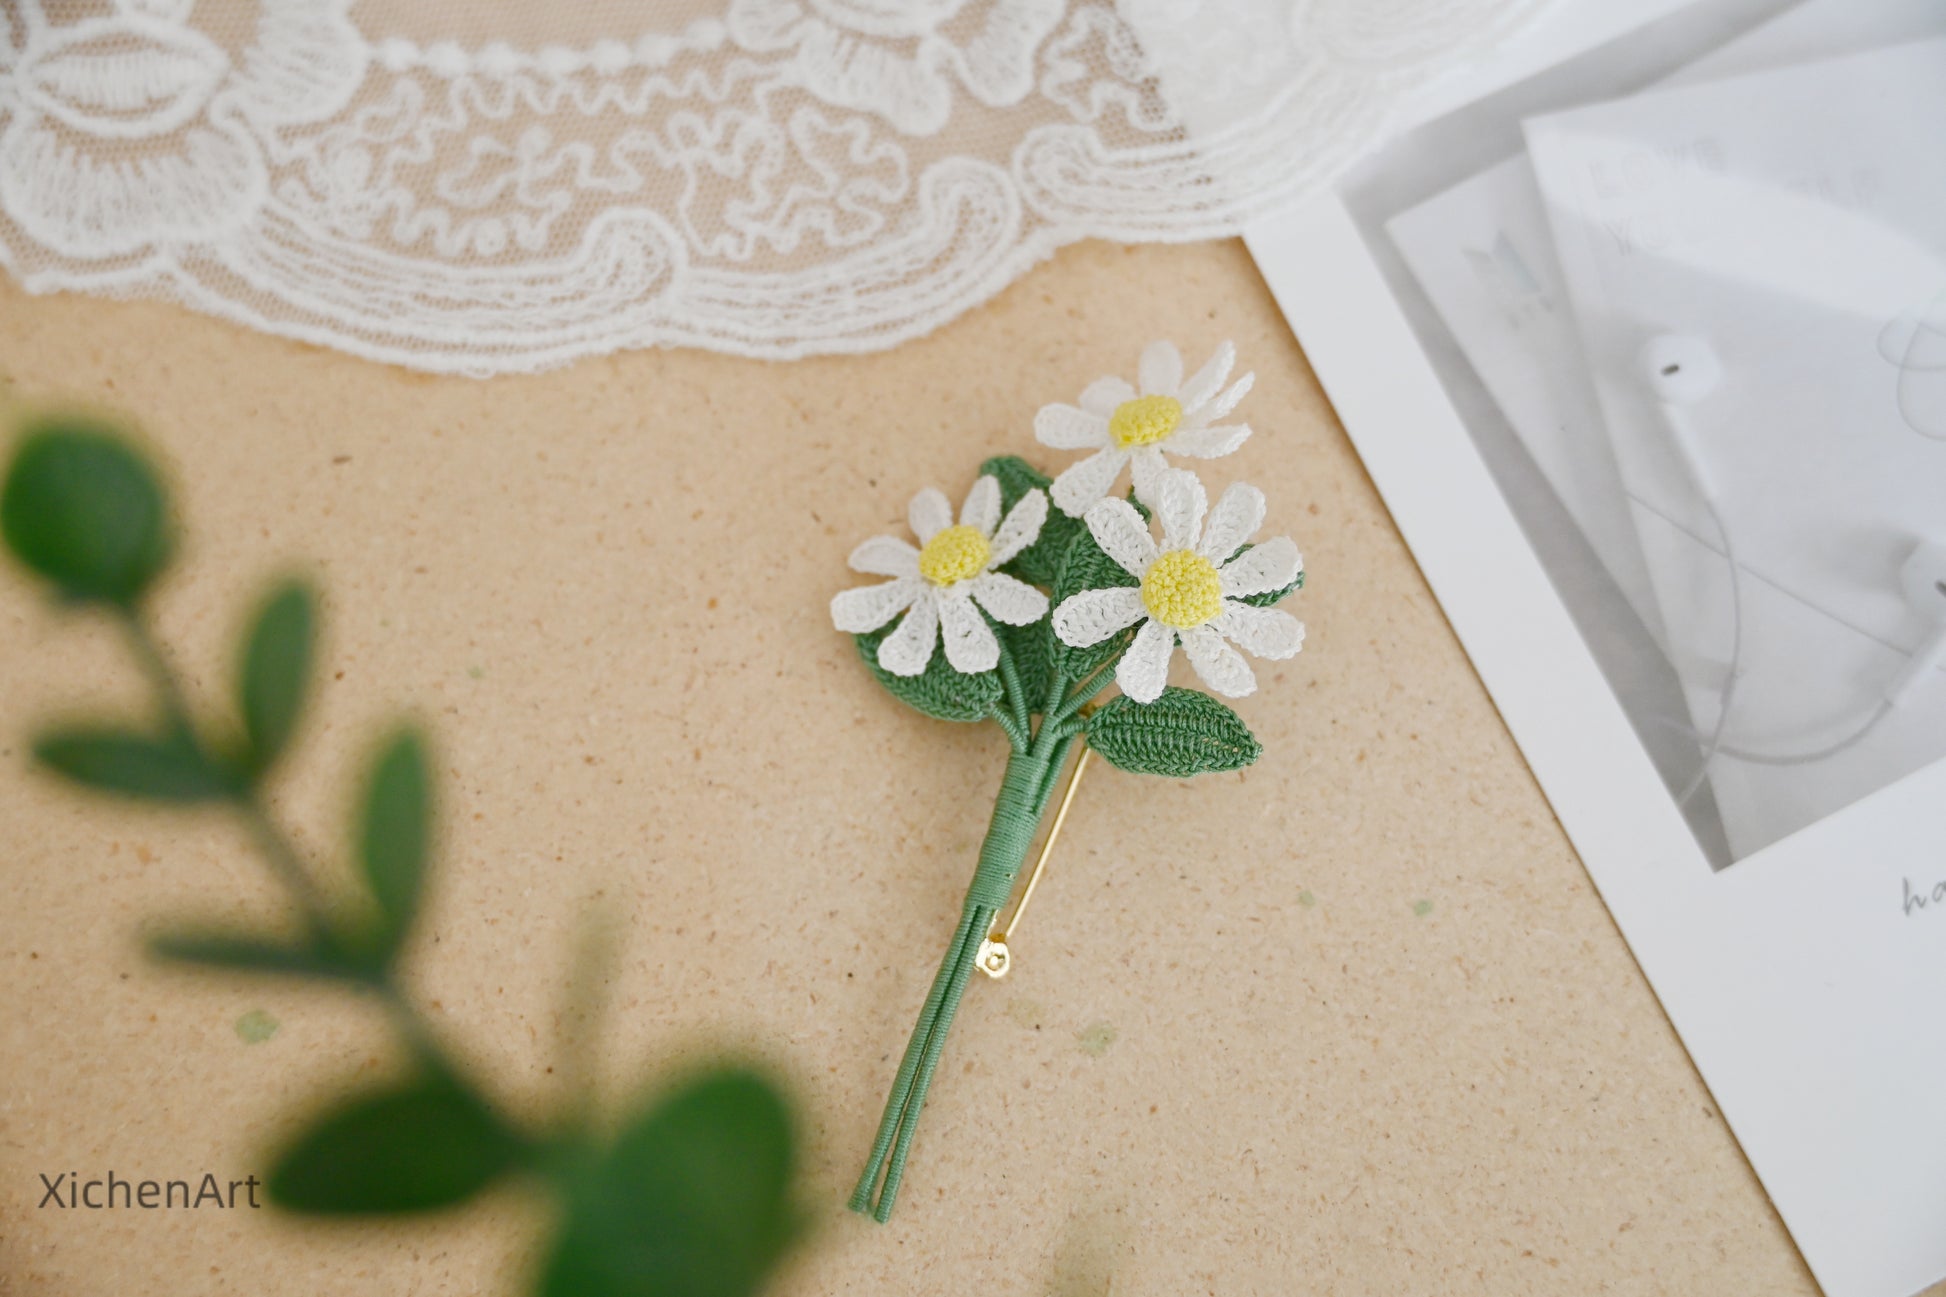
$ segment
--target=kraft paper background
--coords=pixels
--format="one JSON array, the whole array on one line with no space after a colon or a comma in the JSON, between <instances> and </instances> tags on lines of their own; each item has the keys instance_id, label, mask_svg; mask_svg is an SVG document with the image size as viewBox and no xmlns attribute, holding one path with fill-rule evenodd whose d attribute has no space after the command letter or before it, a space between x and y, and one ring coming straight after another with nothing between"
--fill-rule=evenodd
<instances>
[{"instance_id":1,"label":"kraft paper background","mask_svg":"<svg viewBox=\"0 0 1946 1297\"><path fill-rule=\"evenodd\" d=\"M767 365L694 352L639 353L486 384L382 367L165 307L0 292L0 362L22 398L117 408L137 415L174 472L188 532L159 620L202 700L222 703L236 628L261 580L298 565L328 592L323 682L277 800L314 852L342 862L347 808L373 742L402 713L421 719L436 739L444 834L427 924L411 969L438 1025L530 1115L555 1094L572 950L591 907L617 925L622 945L598 1042L610 1109L722 1047L757 1053L794 1082L809 1143L806 1184L820 1229L778 1290L785 1294L1477 1294L1812 1293L1816 1290L1484 693L1240 244L1073 248L935 336L882 355ZM1180 783L1091 771L1004 981L970 987L889 1228L842 1211L905 1039L956 915L1006 755L999 731L925 720L880 691L825 613L856 541L902 527L908 497L931 482L957 499L988 454L1066 461L1032 442L1033 411L1134 360L1154 336L1176 338L1194 366L1227 336L1257 374L1250 445L1206 476L1255 480L1307 558L1307 647L1240 707L1268 750L1250 771ZM0 574L0 968L0 1293L468 1294L517 1291L547 1206L518 1188L430 1223L301 1227L272 1213L40 1210L37 1173L243 1177L307 1101L398 1065L376 1013L336 994L159 969L138 953L145 925L181 914L275 921L277 893L226 822L87 800L29 771L23 739L37 721L141 698L121 647L97 622L52 611L13 569ZM279 1024L269 1041L245 1044L236 1021L260 1009Z\"/></svg>"}]
</instances>

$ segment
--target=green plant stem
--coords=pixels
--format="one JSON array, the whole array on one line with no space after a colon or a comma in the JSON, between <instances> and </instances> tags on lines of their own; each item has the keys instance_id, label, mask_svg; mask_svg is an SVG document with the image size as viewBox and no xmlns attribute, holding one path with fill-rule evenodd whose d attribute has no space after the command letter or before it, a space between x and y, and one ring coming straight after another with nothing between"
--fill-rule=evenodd
<instances>
[{"instance_id":1,"label":"green plant stem","mask_svg":"<svg viewBox=\"0 0 1946 1297\"><path fill-rule=\"evenodd\" d=\"M1029 749L1031 738L1006 711L994 712L993 718L1007 736L1011 749L1016 753L1024 753Z\"/></svg>"},{"instance_id":2,"label":"green plant stem","mask_svg":"<svg viewBox=\"0 0 1946 1297\"><path fill-rule=\"evenodd\" d=\"M1025 697L1017 667L1003 637L1000 636L996 627L995 634L998 651L998 665L1006 698L1011 707L1018 734L1017 751L1024 745L1031 732L1030 700ZM1011 737L1017 731L1009 731Z\"/></svg>"},{"instance_id":3,"label":"green plant stem","mask_svg":"<svg viewBox=\"0 0 1946 1297\"><path fill-rule=\"evenodd\" d=\"M289 840L271 820L256 788L241 781L229 798L267 862L291 894L311 937L335 944L337 938L327 900ZM201 761L226 768L231 764L212 750L194 725L181 684L154 632L140 614L130 610L121 619L137 659L160 699L166 727L191 743Z\"/></svg>"},{"instance_id":4,"label":"green plant stem","mask_svg":"<svg viewBox=\"0 0 1946 1297\"><path fill-rule=\"evenodd\" d=\"M291 894L311 937L335 949L342 944L321 889L311 877L292 843L270 818L261 798L255 792L242 792L233 799L237 812L266 862Z\"/></svg>"},{"instance_id":5,"label":"green plant stem","mask_svg":"<svg viewBox=\"0 0 1946 1297\"><path fill-rule=\"evenodd\" d=\"M359 949L356 939L343 932L326 897L290 836L273 820L255 784L240 780L227 800L244 825L263 858L291 896L310 937L337 958L357 957ZM498 1110L464 1080L463 1074L436 1038L430 1024L405 991L389 964L366 968L353 980L375 995L418 1066L472 1092L486 1111ZM121 618L139 664L159 696L165 724L193 746L200 760L231 768L224 758L212 751L193 723L182 685L157 638L140 614L130 609ZM527 1141L511 1128L506 1132L524 1145Z\"/></svg>"},{"instance_id":6,"label":"green plant stem","mask_svg":"<svg viewBox=\"0 0 1946 1297\"><path fill-rule=\"evenodd\" d=\"M1043 728L1050 722L1063 722L1070 718L1113 681L1114 674L1109 665L1104 665L1084 680L1057 706L1050 709ZM1066 683L1057 679L1057 683L1064 685Z\"/></svg>"},{"instance_id":7,"label":"green plant stem","mask_svg":"<svg viewBox=\"0 0 1946 1297\"><path fill-rule=\"evenodd\" d=\"M997 911L1004 905L1042 817L1053 786L1044 754L1018 751L1010 757L959 922L928 993L889 1094L868 1163L849 1200L850 1208L886 1222L893 1210L912 1142L953 1020Z\"/></svg>"},{"instance_id":8,"label":"green plant stem","mask_svg":"<svg viewBox=\"0 0 1946 1297\"><path fill-rule=\"evenodd\" d=\"M613 930L601 915L590 909L584 913L575 951L568 996L561 1013L561 1083L564 1100L558 1127L561 1139L571 1143L584 1139L594 1127L598 1069L595 1025L603 1018L608 1001L607 973L614 960Z\"/></svg>"},{"instance_id":9,"label":"green plant stem","mask_svg":"<svg viewBox=\"0 0 1946 1297\"><path fill-rule=\"evenodd\" d=\"M1049 671L1049 682L1047 695L1040 709L1045 726L1047 718L1055 716L1069 682L1064 671L1059 668L1059 660L1057 657L1054 670Z\"/></svg>"},{"instance_id":10,"label":"green plant stem","mask_svg":"<svg viewBox=\"0 0 1946 1297\"><path fill-rule=\"evenodd\" d=\"M1032 728L1032 704L1024 695L1018 669L1002 640L998 661L1006 707L994 713L1013 750L956 930L938 968L897 1071L866 1166L847 1205L884 1223L892 1213L916 1130L956 1012L976 968L980 947L1005 903L1053 793L1060 772L1086 724L1077 713L1113 680L1113 671L1106 665L1073 686L1062 670L1052 672L1038 730Z\"/></svg>"},{"instance_id":11,"label":"green plant stem","mask_svg":"<svg viewBox=\"0 0 1946 1297\"><path fill-rule=\"evenodd\" d=\"M1080 734L1078 728L1060 736L1049 752L1044 786L1038 796L1038 802L1043 811L1051 800L1055 785Z\"/></svg>"}]
</instances>

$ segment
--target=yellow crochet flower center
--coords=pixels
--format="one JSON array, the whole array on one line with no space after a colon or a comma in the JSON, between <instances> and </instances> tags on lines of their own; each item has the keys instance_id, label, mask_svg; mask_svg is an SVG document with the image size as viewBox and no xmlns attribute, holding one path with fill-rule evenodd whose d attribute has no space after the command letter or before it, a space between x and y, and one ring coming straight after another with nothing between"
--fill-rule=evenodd
<instances>
[{"instance_id":1,"label":"yellow crochet flower center","mask_svg":"<svg viewBox=\"0 0 1946 1297\"><path fill-rule=\"evenodd\" d=\"M945 587L975 575L984 569L991 554L990 543L975 526L957 525L943 529L926 542L921 552L919 563L921 574L934 586Z\"/></svg>"},{"instance_id":2,"label":"yellow crochet flower center","mask_svg":"<svg viewBox=\"0 0 1946 1297\"><path fill-rule=\"evenodd\" d=\"M1109 419L1110 434L1119 447L1126 449L1149 445L1167 438L1177 429L1182 416L1182 407L1177 399L1169 396L1151 395L1128 400L1119 405Z\"/></svg>"},{"instance_id":3,"label":"yellow crochet flower center","mask_svg":"<svg viewBox=\"0 0 1946 1297\"><path fill-rule=\"evenodd\" d=\"M1141 594L1144 605L1157 621L1179 630L1198 627L1215 617L1223 609L1221 583L1217 569L1209 560L1190 550L1174 550L1161 555L1150 568L1142 581Z\"/></svg>"}]
</instances>

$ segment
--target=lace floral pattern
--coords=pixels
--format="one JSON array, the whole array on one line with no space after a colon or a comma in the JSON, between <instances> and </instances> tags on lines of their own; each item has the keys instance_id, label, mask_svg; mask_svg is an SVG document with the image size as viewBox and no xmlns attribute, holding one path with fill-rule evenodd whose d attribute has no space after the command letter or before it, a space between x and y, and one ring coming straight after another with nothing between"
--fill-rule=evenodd
<instances>
[{"instance_id":1,"label":"lace floral pattern","mask_svg":"<svg viewBox=\"0 0 1946 1297\"><path fill-rule=\"evenodd\" d=\"M719 13L664 32L623 31L579 45L521 46L483 31L431 42L375 29L405 4L351 0L20 0L0 7L0 262L33 292L68 290L169 299L270 331L421 369L479 374L538 369L631 346L692 345L766 358L876 349L921 334L988 297L1058 246L1079 238L1184 239L1217 235L1328 180L1380 130L1403 93L1524 17L1541 0L1290 0L1219 4L1185 0L720 0ZM639 8L614 4L597 17L614 29Z\"/></svg>"}]
</instances>

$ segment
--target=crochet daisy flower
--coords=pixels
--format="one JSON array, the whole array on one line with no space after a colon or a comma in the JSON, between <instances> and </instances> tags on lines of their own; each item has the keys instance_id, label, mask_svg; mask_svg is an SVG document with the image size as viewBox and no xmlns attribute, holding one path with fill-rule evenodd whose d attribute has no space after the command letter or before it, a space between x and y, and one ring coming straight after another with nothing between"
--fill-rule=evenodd
<instances>
[{"instance_id":1,"label":"crochet daisy flower","mask_svg":"<svg viewBox=\"0 0 1946 1297\"><path fill-rule=\"evenodd\" d=\"M1136 497L1150 505L1157 478L1168 468L1164 454L1204 459L1220 457L1235 451L1252 433L1247 424L1211 426L1234 409L1255 381L1251 372L1224 388L1235 361L1235 347L1225 341L1201 369L1185 382L1183 358L1173 342L1157 341L1144 348L1138 367L1139 392L1120 377L1102 377L1083 390L1078 406L1056 403L1043 406L1035 416L1035 434L1042 443L1058 449L1096 451L1063 471L1050 486L1053 502L1067 515L1077 517L1109 494L1125 465L1129 465Z\"/></svg>"},{"instance_id":2,"label":"crochet daisy flower","mask_svg":"<svg viewBox=\"0 0 1946 1297\"><path fill-rule=\"evenodd\" d=\"M1140 584L1085 591L1065 599L1053 614L1055 635L1072 647L1088 647L1140 621L1145 622L1117 667L1116 682L1124 694L1140 703L1153 702L1164 690L1173 649L1179 641L1199 676L1213 690L1228 697L1248 696L1256 687L1255 675L1233 644L1259 657L1279 661L1300 652L1304 625L1284 612L1242 601L1247 597L1282 590L1298 578L1302 559L1293 541L1280 537L1242 549L1264 520L1265 498L1257 488L1241 483L1230 486L1210 512L1203 484L1190 472L1167 469L1156 484L1155 509L1164 535L1159 548L1136 508L1120 498L1101 499L1086 511L1085 521L1099 547Z\"/></svg>"},{"instance_id":3,"label":"crochet daisy flower","mask_svg":"<svg viewBox=\"0 0 1946 1297\"><path fill-rule=\"evenodd\" d=\"M925 489L912 499L907 516L920 547L893 536L874 537L855 548L847 561L855 571L894 578L887 583L844 591L831 600L831 615L838 630L856 634L877 630L903 611L905 620L877 648L878 665L895 676L917 676L925 671L943 631L947 663L962 675L994 670L999 659L999 642L980 610L1005 624L1021 626L1040 620L1049 608L1045 593L997 569L1036 541L1047 515L1047 496L1038 489L1027 491L1002 520L1002 493L998 479L988 474L975 481L955 525L948 499L937 489Z\"/></svg>"},{"instance_id":4,"label":"crochet daisy flower","mask_svg":"<svg viewBox=\"0 0 1946 1297\"><path fill-rule=\"evenodd\" d=\"M1008 941L1039 875L1046 848L1001 924L1064 767L1073 766L1045 842L1057 832L1090 752L1123 772L1176 778L1244 769L1264 751L1241 717L1210 692L1166 686L1177 643L1214 694L1252 694L1257 679L1238 649L1269 659L1289 659L1303 646L1304 626L1273 607L1302 583L1301 558L1289 537L1251 542L1266 515L1263 493L1241 483L1228 489L1212 510L1196 474L1169 465L1164 453L1206 458L1233 452L1249 435L1249 427L1218 425L1250 388L1251 376L1230 382L1235 353L1227 343L1186 382L1178 349L1163 341L1143 350L1139 390L1113 377L1090 384L1077 407L1050 404L1036 416L1036 434L1049 445L1095 451L1053 480L1016 455L988 458L955 526L946 497L931 489L913 499L909 518L921 545L881 536L855 549L850 566L891 580L839 594L830 604L836 627L854 635L879 684L903 704L938 720L995 723L1011 750L956 928L907 1044L850 1207L885 1222L896 1202L918 1122L965 988L976 971L998 978L1011 966ZM1131 464L1139 507L1114 490L1124 464ZM1117 682L1123 693L1097 707L1096 696ZM1050 584L1060 605L1048 616ZM945 662L933 654L943 632Z\"/></svg>"}]
</instances>

